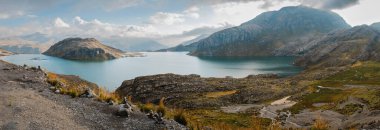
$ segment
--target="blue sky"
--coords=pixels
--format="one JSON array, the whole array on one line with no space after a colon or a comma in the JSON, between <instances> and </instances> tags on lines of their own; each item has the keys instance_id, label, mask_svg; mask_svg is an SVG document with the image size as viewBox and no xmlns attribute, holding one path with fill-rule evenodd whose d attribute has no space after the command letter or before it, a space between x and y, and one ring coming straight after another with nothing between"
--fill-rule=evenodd
<instances>
[{"instance_id":1,"label":"blue sky","mask_svg":"<svg viewBox=\"0 0 380 130\"><path fill-rule=\"evenodd\" d=\"M0 0L0 37L6 37L24 35L30 34L38 32L54 37L66 37L71 36L96 37L101 39L118 38L130 38L135 37L152 39L161 43L172 46L191 39L203 34L208 34L229 27L238 25L253 18L264 11L277 10L285 6L295 6L300 4L311 7L334 11L343 17L349 24L353 25L370 24L376 22L380 22L380 17L377 13L380 9L376 6L380 5L380 1L376 0Z\"/></svg>"}]
</instances>

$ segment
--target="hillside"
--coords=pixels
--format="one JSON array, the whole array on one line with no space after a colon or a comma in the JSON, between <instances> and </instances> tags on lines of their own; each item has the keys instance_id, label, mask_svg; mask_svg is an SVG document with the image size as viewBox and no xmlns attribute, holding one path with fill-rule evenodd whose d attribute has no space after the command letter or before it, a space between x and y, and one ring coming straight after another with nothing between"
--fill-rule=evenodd
<instances>
[{"instance_id":1,"label":"hillside","mask_svg":"<svg viewBox=\"0 0 380 130\"><path fill-rule=\"evenodd\" d=\"M120 50L104 45L97 40L93 38L88 38L84 39L80 38L67 38L57 43L52 46L45 52L43 54L51 56L59 57L67 59L78 60L107 60L119 58L124 56L123 52Z\"/></svg>"},{"instance_id":2,"label":"hillside","mask_svg":"<svg viewBox=\"0 0 380 130\"><path fill-rule=\"evenodd\" d=\"M309 50L305 51L303 56L299 58L295 61L296 65L305 66L317 65L328 66L338 66L351 64L357 61L369 61L367 60L376 61L380 61L380 31L366 25L358 26L348 29L333 32L328 34L324 37L316 41L316 46L315 46Z\"/></svg>"},{"instance_id":3,"label":"hillside","mask_svg":"<svg viewBox=\"0 0 380 130\"><path fill-rule=\"evenodd\" d=\"M350 27L338 14L328 11L301 6L293 6L289 7L285 7L277 11L272 11L263 13L251 20L238 26L220 31L213 34L209 37L192 44L198 44L196 51L192 52L191 55L200 56L259 56L280 55L285 56L296 55L303 50L307 49L313 45L312 41L317 37L334 30L344 29Z\"/></svg>"}]
</instances>

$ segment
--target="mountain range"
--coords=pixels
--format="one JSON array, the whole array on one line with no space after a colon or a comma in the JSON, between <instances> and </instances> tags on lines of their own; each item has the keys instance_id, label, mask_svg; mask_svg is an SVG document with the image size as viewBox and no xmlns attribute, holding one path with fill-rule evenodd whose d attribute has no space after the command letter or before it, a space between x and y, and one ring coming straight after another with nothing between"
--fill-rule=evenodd
<instances>
[{"instance_id":1,"label":"mountain range","mask_svg":"<svg viewBox=\"0 0 380 130\"><path fill-rule=\"evenodd\" d=\"M347 24L342 17L337 14L330 11L316 9L303 6L292 6L288 7L285 7L277 11L272 11L263 13L251 20L242 24L239 26L230 28L217 32L206 38L187 46L197 45L197 49L189 54L199 56L268 56L273 55L280 56L289 56L296 55L300 52L311 47L314 39L329 32L337 30L350 28L350 25Z\"/></svg>"}]
</instances>

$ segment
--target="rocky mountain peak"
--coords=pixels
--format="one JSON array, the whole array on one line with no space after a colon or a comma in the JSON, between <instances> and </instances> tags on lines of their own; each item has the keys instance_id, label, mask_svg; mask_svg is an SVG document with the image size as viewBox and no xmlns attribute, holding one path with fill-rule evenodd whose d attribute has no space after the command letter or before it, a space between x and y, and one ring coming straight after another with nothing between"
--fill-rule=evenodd
<instances>
[{"instance_id":1,"label":"rocky mountain peak","mask_svg":"<svg viewBox=\"0 0 380 130\"><path fill-rule=\"evenodd\" d=\"M238 26L220 31L213 34L207 38L194 43L192 44L198 44L197 49L191 53L192 55L203 56L257 56L280 55L296 55L299 51L307 47L310 40L311 39L316 36L320 36L332 31L349 28L351 26L347 24L342 17L335 13L330 11L316 9L303 6L291 6L289 7L285 7L277 11L264 12L253 19Z\"/></svg>"}]
</instances>

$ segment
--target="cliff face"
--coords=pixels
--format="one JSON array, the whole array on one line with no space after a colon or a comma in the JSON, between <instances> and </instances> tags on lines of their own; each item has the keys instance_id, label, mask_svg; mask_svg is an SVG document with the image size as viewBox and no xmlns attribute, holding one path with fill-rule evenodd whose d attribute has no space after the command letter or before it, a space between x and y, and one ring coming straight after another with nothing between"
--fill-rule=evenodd
<instances>
[{"instance_id":1,"label":"cliff face","mask_svg":"<svg viewBox=\"0 0 380 130\"><path fill-rule=\"evenodd\" d=\"M372 27L365 25L361 26L357 26L350 29L347 29L334 32L328 34L322 38L316 41L316 46L305 52L306 53L295 61L296 64L302 66L318 65L325 66L338 66L351 64L357 61L365 61L369 60L374 61L380 61L380 32Z\"/></svg>"},{"instance_id":2,"label":"cliff face","mask_svg":"<svg viewBox=\"0 0 380 130\"><path fill-rule=\"evenodd\" d=\"M43 54L51 56L59 57L67 59L78 60L107 60L119 58L124 56L123 52L121 50L117 49L104 45L97 40L93 38L88 38L84 39L80 38L67 38L57 43L52 46L45 52Z\"/></svg>"},{"instance_id":3,"label":"cliff face","mask_svg":"<svg viewBox=\"0 0 380 130\"><path fill-rule=\"evenodd\" d=\"M292 7L285 7L278 11L265 12L253 19L239 26L223 30L215 33L208 37L192 44L197 44L197 49L190 55L203 56L252 56L285 55L296 55L300 52L312 46L310 41L313 41L317 37L334 30L344 29L350 27L340 16L332 12L301 6L296 6Z\"/></svg>"}]
</instances>

